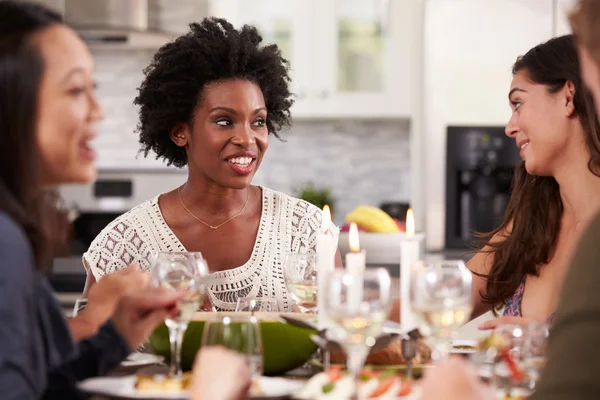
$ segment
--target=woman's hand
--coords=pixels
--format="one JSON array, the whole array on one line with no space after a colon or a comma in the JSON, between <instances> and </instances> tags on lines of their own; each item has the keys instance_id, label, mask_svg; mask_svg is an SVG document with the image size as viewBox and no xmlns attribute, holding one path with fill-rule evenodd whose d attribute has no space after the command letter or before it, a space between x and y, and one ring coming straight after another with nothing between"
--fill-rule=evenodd
<instances>
[{"instance_id":1,"label":"woman's hand","mask_svg":"<svg viewBox=\"0 0 600 400\"><path fill-rule=\"evenodd\" d=\"M76 317L72 318L69 323L73 337L77 341L81 340L96 334L99 328L113 316L118 305L122 298L132 293L135 293L147 287L150 279L149 275L141 271L137 264L134 264L129 267L104 276L100 281L91 286L87 292L87 305L85 309L78 313Z\"/></svg>"},{"instance_id":2,"label":"woman's hand","mask_svg":"<svg viewBox=\"0 0 600 400\"><path fill-rule=\"evenodd\" d=\"M460 357L451 357L447 362L437 365L426 373L422 383L422 400L435 400L439 399L452 400L493 400L495 397L492 390L484 385L480 380L476 372L465 360Z\"/></svg>"},{"instance_id":3,"label":"woman's hand","mask_svg":"<svg viewBox=\"0 0 600 400\"><path fill-rule=\"evenodd\" d=\"M207 347L201 349L196 358L193 370L193 379L190 400L239 400L247 398L248 392L251 386L251 372L242 356L234 352L221 347Z\"/></svg>"},{"instance_id":4,"label":"woman's hand","mask_svg":"<svg viewBox=\"0 0 600 400\"><path fill-rule=\"evenodd\" d=\"M160 288L147 288L137 293L128 295L122 298L112 319L113 324L118 333L126 340L130 348L136 348L145 342L155 328L169 315L174 316L178 310L177 302L187 294L183 291L174 293Z\"/></svg>"},{"instance_id":5,"label":"woman's hand","mask_svg":"<svg viewBox=\"0 0 600 400\"><path fill-rule=\"evenodd\" d=\"M478 327L479 330L491 330L495 329L498 325L525 325L536 322L535 320L528 318L509 316L500 317L480 323Z\"/></svg>"}]
</instances>

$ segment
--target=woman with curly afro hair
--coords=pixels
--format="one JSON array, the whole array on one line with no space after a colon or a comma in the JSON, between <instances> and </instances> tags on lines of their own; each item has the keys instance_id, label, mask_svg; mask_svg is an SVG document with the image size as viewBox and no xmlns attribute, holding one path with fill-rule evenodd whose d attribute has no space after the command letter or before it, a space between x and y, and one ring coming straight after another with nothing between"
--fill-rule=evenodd
<instances>
[{"instance_id":1,"label":"woman with curly afro hair","mask_svg":"<svg viewBox=\"0 0 600 400\"><path fill-rule=\"evenodd\" d=\"M261 45L262 39L255 27L245 25L239 30L223 19L209 18L191 25L188 33L159 49L148 67L135 102L140 108L139 130L141 150L146 156L152 151L169 164L188 168L188 178L185 184L137 206L108 225L93 242L82 258L88 272L88 287L103 276L137 262L145 269L149 268L149 255L158 251L201 251L211 270L210 296L214 310L233 310L239 297L255 296L274 298L280 311L292 311L292 301L287 291L283 275L283 265L287 253L311 253L315 251L316 238L321 222L321 210L304 201L251 183L268 147L270 136L291 125L290 108L293 102L289 87L289 64L275 44ZM330 231L337 242L338 231L335 227ZM342 264L338 251L335 263Z\"/></svg>"}]
</instances>

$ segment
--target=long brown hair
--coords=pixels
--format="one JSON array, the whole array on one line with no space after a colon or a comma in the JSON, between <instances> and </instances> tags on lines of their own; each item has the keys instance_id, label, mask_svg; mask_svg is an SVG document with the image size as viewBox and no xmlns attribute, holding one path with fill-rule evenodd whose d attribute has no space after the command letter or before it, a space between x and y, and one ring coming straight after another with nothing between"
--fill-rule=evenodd
<instances>
[{"instance_id":1,"label":"long brown hair","mask_svg":"<svg viewBox=\"0 0 600 400\"><path fill-rule=\"evenodd\" d=\"M0 1L0 211L6 214L25 231L34 252L37 269L43 269L48 267L57 245L63 243L66 235L64 220L57 208L58 198L52 193L43 189L39 181L39 155L36 142L38 95L44 69L43 59L32 37L46 27L63 22L59 15L43 7L31 4L10 1Z\"/></svg>"},{"instance_id":2,"label":"long brown hair","mask_svg":"<svg viewBox=\"0 0 600 400\"><path fill-rule=\"evenodd\" d=\"M515 168L510 199L501 225L493 231L482 236L481 247L488 246L489 252L493 254L493 262L488 275L481 275L487 280L485 293L481 293L483 301L493 306L494 311L503 306L514 293L526 275L539 275L539 266L548 263L553 256L560 227L563 208L558 182L552 177L534 176L527 173L524 162L520 162ZM580 120L585 133L586 143L591 155L588 165L589 171L600 177L600 127L591 94L582 84L576 45L572 34L552 39L533 48L523 56L518 58L512 69L513 74L525 70L533 82L545 85L550 93L558 93L569 80L575 86L574 104L576 115Z\"/></svg>"}]
</instances>

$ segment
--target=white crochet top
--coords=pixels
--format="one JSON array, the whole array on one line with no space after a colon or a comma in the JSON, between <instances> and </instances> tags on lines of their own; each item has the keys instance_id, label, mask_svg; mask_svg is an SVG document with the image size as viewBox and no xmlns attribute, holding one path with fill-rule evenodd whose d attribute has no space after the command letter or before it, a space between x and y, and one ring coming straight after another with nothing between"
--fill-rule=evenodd
<instances>
[{"instance_id":1,"label":"white crochet top","mask_svg":"<svg viewBox=\"0 0 600 400\"><path fill-rule=\"evenodd\" d=\"M286 253L315 253L317 235L321 225L322 211L308 202L262 187L262 213L253 250L249 260L243 265L233 269L212 273L210 278L209 291L213 304L217 310L234 310L238 297L253 296L275 298L281 311L292 311L292 301L287 291L283 274L283 264ZM94 239L89 249L83 256L84 265L98 281L102 276L116 271L136 262L145 270L149 271L150 267L149 259L151 254L160 251L187 251L164 220L159 205L159 196L158 196L135 207L112 222ZM339 237L339 231L337 226L330 230L336 244Z\"/></svg>"}]
</instances>

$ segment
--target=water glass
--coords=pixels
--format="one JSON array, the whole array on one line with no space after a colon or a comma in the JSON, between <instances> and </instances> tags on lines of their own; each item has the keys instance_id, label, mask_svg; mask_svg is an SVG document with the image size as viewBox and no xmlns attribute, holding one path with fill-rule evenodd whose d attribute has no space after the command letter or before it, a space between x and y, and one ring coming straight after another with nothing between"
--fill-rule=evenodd
<instances>
[{"instance_id":1,"label":"water glass","mask_svg":"<svg viewBox=\"0 0 600 400\"><path fill-rule=\"evenodd\" d=\"M170 367L170 376L181 376L181 347L184 334L190 321L208 295L207 283L208 273L208 267L200 252L160 252L153 257L152 274L156 285L173 292L186 291L185 297L179 301L177 315L166 318L165 323L169 329L170 349L171 354Z\"/></svg>"},{"instance_id":2,"label":"water glass","mask_svg":"<svg viewBox=\"0 0 600 400\"><path fill-rule=\"evenodd\" d=\"M259 319L253 315L243 316L239 315L217 315L213 319L206 322L203 333L202 346L221 346L240 353L245 359L252 373L254 379L261 376L263 372L263 350Z\"/></svg>"},{"instance_id":3,"label":"water glass","mask_svg":"<svg viewBox=\"0 0 600 400\"><path fill-rule=\"evenodd\" d=\"M496 336L498 345L495 363L493 369L493 380L495 387L507 396L516 395L527 395L531 394L525 368L525 362L527 354L527 330L526 326L518 325L500 325L494 330L493 335Z\"/></svg>"},{"instance_id":4,"label":"water glass","mask_svg":"<svg viewBox=\"0 0 600 400\"><path fill-rule=\"evenodd\" d=\"M527 325L526 330L527 340L526 338L525 363L525 372L529 380L529 388L533 391L540 377L546 362L546 355L547 343L549 332L549 327L546 323L534 324L536 323Z\"/></svg>"},{"instance_id":5,"label":"water glass","mask_svg":"<svg viewBox=\"0 0 600 400\"><path fill-rule=\"evenodd\" d=\"M288 253L285 258L283 268L284 276L288 290L299 310L303 313L315 313L317 310L317 279L316 256L312 254Z\"/></svg>"},{"instance_id":6,"label":"water glass","mask_svg":"<svg viewBox=\"0 0 600 400\"><path fill-rule=\"evenodd\" d=\"M439 260L441 261L417 262L411 272L410 298L412 310L418 318L419 328L423 333L430 336L434 346L434 358L444 360L448 354L447 344L454 334L455 330L467 322L470 317L473 308L472 295L472 275L462 260Z\"/></svg>"},{"instance_id":7,"label":"water glass","mask_svg":"<svg viewBox=\"0 0 600 400\"><path fill-rule=\"evenodd\" d=\"M259 297L254 297L251 296L247 297L239 297L236 303L235 312L279 312L280 310L279 305L275 298Z\"/></svg>"},{"instance_id":8,"label":"water glass","mask_svg":"<svg viewBox=\"0 0 600 400\"><path fill-rule=\"evenodd\" d=\"M347 367L353 378L354 385L351 399L358 399L358 388L360 384L360 373L370 349L375 343L376 339L382 332L384 323L390 311L391 289L391 279L386 269L380 268L375 268L357 272L337 269L326 276L326 291L324 295L324 312L327 318L332 324L332 339L339 341L342 345L347 355Z\"/></svg>"}]
</instances>

